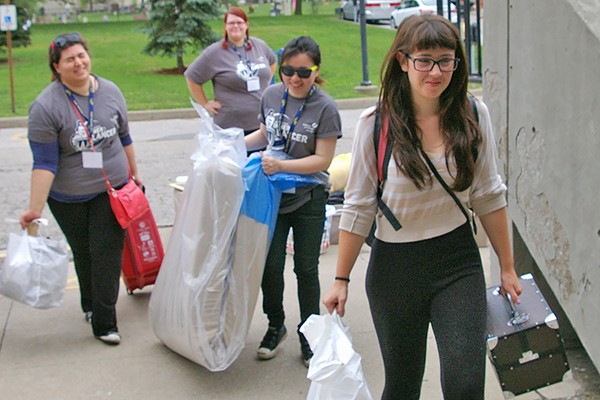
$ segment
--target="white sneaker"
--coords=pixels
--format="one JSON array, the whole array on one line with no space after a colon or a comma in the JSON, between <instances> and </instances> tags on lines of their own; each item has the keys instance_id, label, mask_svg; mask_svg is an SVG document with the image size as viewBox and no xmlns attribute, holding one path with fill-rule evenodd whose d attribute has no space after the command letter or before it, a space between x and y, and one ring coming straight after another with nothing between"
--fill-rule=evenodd
<instances>
[{"instance_id":1,"label":"white sneaker","mask_svg":"<svg viewBox=\"0 0 600 400\"><path fill-rule=\"evenodd\" d=\"M121 338L120 333L115 331L111 331L103 335L96 336L97 339L107 344L113 345L117 345L120 344Z\"/></svg>"}]
</instances>

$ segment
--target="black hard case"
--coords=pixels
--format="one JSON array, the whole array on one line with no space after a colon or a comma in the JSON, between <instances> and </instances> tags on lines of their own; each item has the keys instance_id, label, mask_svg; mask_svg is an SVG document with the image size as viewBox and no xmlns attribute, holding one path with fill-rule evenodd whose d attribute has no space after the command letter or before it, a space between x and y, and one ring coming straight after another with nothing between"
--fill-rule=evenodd
<instances>
[{"instance_id":1,"label":"black hard case","mask_svg":"<svg viewBox=\"0 0 600 400\"><path fill-rule=\"evenodd\" d=\"M569 369L562 339L560 335L558 321L544 298L531 274L527 274L520 277L523 291L519 298L519 304L514 305L516 315L527 321L511 321L513 314L510 302L500 295L498 286L487 289L487 353L502 387L504 397L508 399L524 393L562 381ZM529 318L522 318L525 314Z\"/></svg>"}]
</instances>

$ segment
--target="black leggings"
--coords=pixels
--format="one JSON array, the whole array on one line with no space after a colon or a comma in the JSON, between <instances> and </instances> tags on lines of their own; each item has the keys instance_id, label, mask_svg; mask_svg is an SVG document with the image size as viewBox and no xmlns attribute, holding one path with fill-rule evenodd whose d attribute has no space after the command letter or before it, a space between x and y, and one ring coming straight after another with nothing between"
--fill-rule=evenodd
<instances>
[{"instance_id":1,"label":"black leggings","mask_svg":"<svg viewBox=\"0 0 600 400\"><path fill-rule=\"evenodd\" d=\"M485 375L485 333L486 311L485 285L480 255L469 226L466 224L449 233L432 239L409 243L386 243L375 239L367 271L366 290L385 366L385 386L382 399L419 399L425 366L428 328L431 322L439 352L442 388L445 400L480 400L484 399Z\"/></svg>"},{"instance_id":2,"label":"black leggings","mask_svg":"<svg viewBox=\"0 0 600 400\"><path fill-rule=\"evenodd\" d=\"M119 290L119 282L121 271L122 258L125 236L124 231L118 223L112 211L107 193L102 193L91 200L81 203L63 203L52 199L48 199L50 210L64 233L73 252L74 262L79 284L81 299L81 306L84 312L93 311L92 326L95 335L102 335L112 330L117 330L116 306Z\"/></svg>"}]
</instances>

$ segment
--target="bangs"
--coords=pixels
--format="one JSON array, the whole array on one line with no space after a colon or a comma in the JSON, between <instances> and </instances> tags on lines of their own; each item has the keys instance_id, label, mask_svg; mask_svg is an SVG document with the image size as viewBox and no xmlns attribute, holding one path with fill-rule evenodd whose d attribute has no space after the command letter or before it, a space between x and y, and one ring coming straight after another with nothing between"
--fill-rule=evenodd
<instances>
[{"instance_id":1,"label":"bangs","mask_svg":"<svg viewBox=\"0 0 600 400\"><path fill-rule=\"evenodd\" d=\"M445 24L436 23L432 23L432 21L425 21L415 28L414 33L409 40L409 45L407 50L411 51L422 50L437 48L442 48L456 50L457 46L455 34L450 27Z\"/></svg>"}]
</instances>

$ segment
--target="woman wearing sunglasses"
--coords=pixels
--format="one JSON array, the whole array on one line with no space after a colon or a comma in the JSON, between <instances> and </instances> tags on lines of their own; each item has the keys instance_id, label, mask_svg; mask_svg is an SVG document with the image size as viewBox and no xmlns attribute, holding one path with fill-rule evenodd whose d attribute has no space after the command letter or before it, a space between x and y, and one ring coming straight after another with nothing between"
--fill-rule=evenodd
<instances>
[{"instance_id":1,"label":"woman wearing sunglasses","mask_svg":"<svg viewBox=\"0 0 600 400\"><path fill-rule=\"evenodd\" d=\"M112 212L102 169L112 186L118 188L128 182L130 172L138 186L143 184L138 172L133 144L129 133L126 102L115 83L91 74L92 64L87 44L78 32L57 36L49 46L49 66L52 73L52 81L29 107L28 137L33 156L33 165L29 208L21 215L20 222L23 228L41 215L46 202L65 235L73 254L85 320L91 323L94 336L106 344L119 345L121 338L117 325L116 311L125 235Z\"/></svg>"},{"instance_id":2,"label":"woman wearing sunglasses","mask_svg":"<svg viewBox=\"0 0 600 400\"><path fill-rule=\"evenodd\" d=\"M248 151L269 145L270 149L285 152L290 158L283 160L266 155L262 155L262 166L265 173L271 175L282 171L303 174L309 174L327 170L334 155L337 139L341 137L341 119L335 101L319 87L323 82L319 75L321 56L319 46L309 37L298 37L288 42L281 55L279 75L282 82L271 86L265 91L260 104L260 129L245 138ZM325 187L321 183L298 188L293 193L284 193L281 200L275 231L267 258L261 287L263 292L263 310L268 318L269 326L257 352L258 359L272 359L276 354L280 344L287 335L283 305L284 279L284 267L286 255L286 241L291 227L294 234L294 270L297 280L301 319L299 326L312 314L319 314L320 291L318 273L319 254L325 218ZM313 354L308 343L302 334L298 331L303 361L307 367Z\"/></svg>"},{"instance_id":3,"label":"woman wearing sunglasses","mask_svg":"<svg viewBox=\"0 0 600 400\"><path fill-rule=\"evenodd\" d=\"M495 143L489 112L484 103L475 100L478 119L467 95L468 73L459 32L447 19L436 15L412 16L404 20L384 61L378 106L365 110L359 120L352 153L352 162L340 224L339 252L335 281L323 301L328 310L344 315L351 270L375 218L376 230L367 270L366 291L385 367L385 384L382 399L419 399L425 365L428 329L431 323L439 351L442 388L445 400L484 399L486 301L484 277L479 251L471 230L469 213L460 211L471 205L479 217L500 263L502 290L517 301L521 288L514 267L508 234L505 193L506 189L497 172ZM381 135L386 129L392 153L389 165L384 165L388 172L381 198L402 225L397 231L377 207L378 169L373 137L376 115L380 117ZM456 203L433 171L440 176L457 198Z\"/></svg>"},{"instance_id":4,"label":"woman wearing sunglasses","mask_svg":"<svg viewBox=\"0 0 600 400\"><path fill-rule=\"evenodd\" d=\"M212 115L216 124L223 128L236 127L242 128L246 135L258 129L257 115L260 99L263 92L270 83L276 67L276 56L270 47L261 39L249 36L249 23L248 18L244 11L237 7L231 7L224 15L224 38L207 47L190 65L185 72L186 81L190 92L194 100L201 105ZM214 97L213 101L208 99L202 86L208 81L212 81Z\"/></svg>"}]
</instances>

